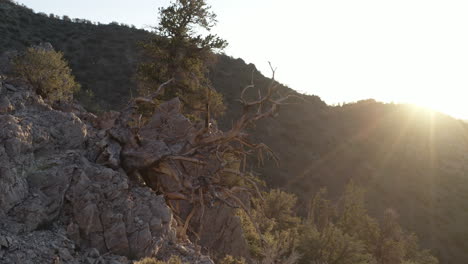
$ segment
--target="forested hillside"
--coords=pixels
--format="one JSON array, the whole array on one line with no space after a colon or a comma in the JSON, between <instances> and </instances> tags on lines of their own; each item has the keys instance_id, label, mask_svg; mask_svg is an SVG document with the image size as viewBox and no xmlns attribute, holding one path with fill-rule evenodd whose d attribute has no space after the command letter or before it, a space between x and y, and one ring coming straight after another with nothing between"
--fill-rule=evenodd
<instances>
[{"instance_id":1,"label":"forested hillside","mask_svg":"<svg viewBox=\"0 0 468 264\"><path fill-rule=\"evenodd\" d=\"M55 49L62 51L69 62L74 74L82 85L83 91L79 98L93 110L97 111L111 109L124 105L132 92L129 88L135 89L135 84L132 78L134 74L137 56L137 43L147 36L147 32L126 26L122 26L117 23L106 25L97 25L85 20L64 18L42 13L36 14L28 8L14 5L8 1L0 1L1 6L0 11L0 52L12 49L23 48L46 41L51 43ZM94 99L90 98L94 95Z\"/></svg>"},{"instance_id":2,"label":"forested hillside","mask_svg":"<svg viewBox=\"0 0 468 264\"><path fill-rule=\"evenodd\" d=\"M303 95L303 99L282 107L277 118L262 121L250 131L255 141L267 143L278 156L281 164L278 168L273 161L267 161L263 167L252 164L252 169L260 174L269 185L295 193L299 198L298 211L306 215L306 208L319 189L327 187L329 199L338 199L351 179L367 189L367 206L371 215L377 218L383 218L383 212L388 208L395 209L404 228L415 232L419 237L423 246L431 249L442 263L465 263L468 258L468 167L468 126L463 122L442 114L406 105L385 104L369 100L337 106L329 106L318 97ZM137 87L134 78L140 52L137 44L150 36L149 32L118 24L99 25L86 21L39 14L5 0L0 0L0 54L11 49L21 49L40 42L50 42L54 48L63 52L82 88L78 98L91 112L117 109L126 103L130 97L136 95ZM220 118L220 126L224 128L230 127L232 120L239 116L241 108L237 102L242 88L253 80L258 87L265 87L270 80L254 70L255 66L225 55L219 55L215 64L211 66L210 78L215 88L223 94L227 109L226 114ZM290 88L282 86L281 92L294 92Z\"/></svg>"}]
</instances>

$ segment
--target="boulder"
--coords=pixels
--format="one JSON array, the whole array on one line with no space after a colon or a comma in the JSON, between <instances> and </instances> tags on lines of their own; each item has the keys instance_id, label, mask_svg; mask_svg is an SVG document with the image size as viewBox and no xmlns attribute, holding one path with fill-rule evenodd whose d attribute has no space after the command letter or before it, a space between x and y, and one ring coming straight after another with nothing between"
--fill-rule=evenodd
<instances>
[{"instance_id":1,"label":"boulder","mask_svg":"<svg viewBox=\"0 0 468 264\"><path fill-rule=\"evenodd\" d=\"M156 255L162 240L172 240L174 236L172 212L167 206L164 198L145 187L131 187L127 175L120 167L120 144L109 138L100 138L92 124L87 124L77 116L81 113L57 111L51 108L27 88L12 86L2 98L9 101L10 105L19 106L16 112L0 112L0 215L7 216L10 221L18 227L12 236L18 236L23 232L34 234L42 230L48 230L60 223L64 224L59 227L67 233L74 245L84 248L93 248L105 253L137 258ZM88 145L100 147L101 151L96 163L87 159ZM28 263L27 254L14 256L8 254L8 260ZM57 256L65 261L71 260L72 252L61 249ZM0 242L4 248L10 246L3 237Z\"/></svg>"}]
</instances>

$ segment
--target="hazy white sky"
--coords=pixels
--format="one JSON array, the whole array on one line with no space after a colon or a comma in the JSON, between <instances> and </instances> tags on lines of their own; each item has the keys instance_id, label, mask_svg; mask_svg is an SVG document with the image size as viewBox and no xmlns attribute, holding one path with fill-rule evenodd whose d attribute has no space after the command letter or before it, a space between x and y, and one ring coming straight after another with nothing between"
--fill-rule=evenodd
<instances>
[{"instance_id":1,"label":"hazy white sky","mask_svg":"<svg viewBox=\"0 0 468 264\"><path fill-rule=\"evenodd\" d=\"M468 120L468 78L468 1L442 0L290 0L208 0L219 20L215 32L229 41L230 45L226 51L228 55L242 58L248 63L254 63L265 75L269 76L268 60L278 67L277 79L292 88L305 93L318 95L329 104L372 98L382 101L407 102L429 107ZM37 12L51 13L103 22L117 21L142 27L157 24L157 8L168 4L169 0L19 0Z\"/></svg>"}]
</instances>

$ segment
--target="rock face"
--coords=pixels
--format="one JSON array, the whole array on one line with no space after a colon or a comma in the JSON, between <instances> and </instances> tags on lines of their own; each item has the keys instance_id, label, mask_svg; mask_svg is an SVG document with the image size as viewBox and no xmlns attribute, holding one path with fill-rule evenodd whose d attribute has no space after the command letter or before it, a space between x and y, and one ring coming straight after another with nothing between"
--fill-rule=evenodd
<instances>
[{"instance_id":1,"label":"rock face","mask_svg":"<svg viewBox=\"0 0 468 264\"><path fill-rule=\"evenodd\" d=\"M99 117L87 112L79 104L59 102L50 104L37 95L21 81L5 77L11 69L11 60L19 53L9 52L0 56L0 263L125 263L131 260L154 256L165 257L170 253L179 254L191 263L211 263L210 259L203 256L187 238L195 238L207 252L216 252L216 256L222 257L226 254L248 258L248 248L238 219L232 207L239 207L234 192L244 193L225 184L226 175L240 173L221 157L233 149L229 144L219 145L225 135L213 126L201 127L193 124L182 114L180 101L176 98L158 105L152 115L142 122L137 99L152 103L139 97L122 111L105 113ZM40 49L53 49L50 43L34 47Z\"/></svg>"},{"instance_id":2,"label":"rock face","mask_svg":"<svg viewBox=\"0 0 468 264\"><path fill-rule=\"evenodd\" d=\"M249 251L248 246L245 240L239 217L234 217L235 213L234 209L227 206L220 206L218 207L209 208L205 210L203 219L201 224L203 231L200 237L200 244L212 250L214 255L221 258L226 254L238 257L249 258Z\"/></svg>"},{"instance_id":3,"label":"rock face","mask_svg":"<svg viewBox=\"0 0 468 264\"><path fill-rule=\"evenodd\" d=\"M226 254L238 257L249 258L249 250L242 229L241 224L232 207L241 207L236 198L246 197L241 203L246 204L250 203L248 193L243 191L234 195L228 184L229 173L222 172L230 163L221 158L217 149L226 145L209 143L211 139L223 136L223 132L213 128L204 129L192 124L181 112L181 103L177 97L159 105L153 115L144 122L139 123L138 105L131 105L119 115L114 115L113 120L104 124L108 129L106 138L103 143L106 147L99 157L101 164L107 164L114 167L121 147L120 155L122 166L127 172L137 178L142 178L146 185L155 190L164 194L168 202L173 208L177 208L178 226L186 226L189 222L191 228L177 234L183 237L187 235L194 239L212 255L223 258ZM200 143L201 139L208 143Z\"/></svg>"},{"instance_id":4,"label":"rock face","mask_svg":"<svg viewBox=\"0 0 468 264\"><path fill-rule=\"evenodd\" d=\"M158 256L166 252L178 252L181 245L177 244L174 217L163 196L157 194L149 188L130 181L127 172L157 162L162 156L171 153L171 147L156 138L147 138L143 148L134 148L128 145L128 131L114 128L110 114L105 123L75 105L50 106L24 85L1 82L0 89L0 263L129 263L130 259L137 259L148 256ZM189 243L182 247L190 254L181 258L192 263L213 263L210 259L193 250L193 245Z\"/></svg>"}]
</instances>

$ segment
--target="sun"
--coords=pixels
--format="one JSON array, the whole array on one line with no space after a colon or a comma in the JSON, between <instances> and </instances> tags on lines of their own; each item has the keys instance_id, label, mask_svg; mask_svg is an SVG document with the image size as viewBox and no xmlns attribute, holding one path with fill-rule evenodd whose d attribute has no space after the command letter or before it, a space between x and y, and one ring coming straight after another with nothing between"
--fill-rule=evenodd
<instances>
[{"instance_id":1,"label":"sun","mask_svg":"<svg viewBox=\"0 0 468 264\"><path fill-rule=\"evenodd\" d=\"M408 100L408 103L434 111L442 113L453 117L459 119L468 120L468 104L465 105L461 100L465 98L459 98L456 100L453 98L448 99L443 96L430 96L426 95L424 96L420 96L417 98L413 98L412 100Z\"/></svg>"}]
</instances>

